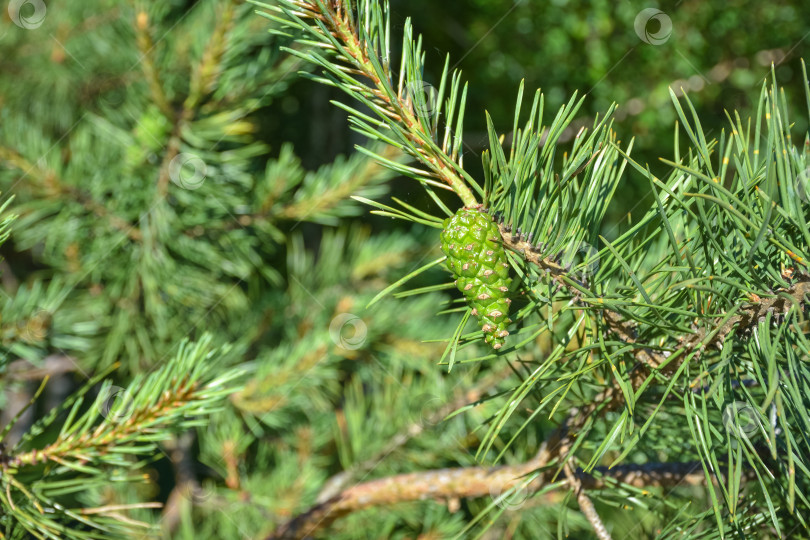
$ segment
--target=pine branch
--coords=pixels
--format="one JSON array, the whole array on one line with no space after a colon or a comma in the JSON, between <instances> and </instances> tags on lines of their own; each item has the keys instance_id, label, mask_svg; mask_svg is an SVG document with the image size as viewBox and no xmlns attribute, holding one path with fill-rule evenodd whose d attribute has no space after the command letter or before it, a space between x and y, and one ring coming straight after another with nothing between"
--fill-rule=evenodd
<instances>
[{"instance_id":1,"label":"pine branch","mask_svg":"<svg viewBox=\"0 0 810 540\"><path fill-rule=\"evenodd\" d=\"M0 146L0 163L5 163L21 171L34 182L29 183L40 190L44 197L53 200L59 200L67 198L81 204L88 212L108 221L112 227L124 233L132 240L139 241L142 237L140 230L126 220L115 214L76 187L65 182L53 171L44 169L31 163L16 151L11 148Z\"/></svg>"},{"instance_id":2,"label":"pine branch","mask_svg":"<svg viewBox=\"0 0 810 540\"><path fill-rule=\"evenodd\" d=\"M222 71L222 65L228 41L228 34L233 27L237 1L229 0L221 4L221 9L216 16L216 25L199 62L195 68L190 83L189 93L183 104L184 116L198 109L204 97L214 91L219 77Z\"/></svg>"},{"instance_id":3,"label":"pine branch","mask_svg":"<svg viewBox=\"0 0 810 540\"><path fill-rule=\"evenodd\" d=\"M761 299L757 295L754 302L740 308L740 314L730 317L716 318L713 323L698 329L691 335L677 337L682 349L671 353L648 348L635 348L632 353L644 367L651 369L666 368L665 374L677 371L680 362L669 362L670 358L680 352L690 352L696 349L703 350L710 345L719 349L733 331L737 335L748 335L769 312L783 318L793 306L810 303L810 275L787 269L786 275L795 279L789 287L777 287L771 298ZM512 226L501 220L499 227L504 245L555 279L559 286L567 289L583 308L602 310L609 330L627 344L636 343L634 322L626 319L620 312L594 302L581 300L582 293L587 291L579 280L570 276L570 269L558 264L559 256L543 256L542 245L528 242L526 234L515 232ZM644 379L635 378L634 388L638 388Z\"/></svg>"},{"instance_id":4,"label":"pine branch","mask_svg":"<svg viewBox=\"0 0 810 540\"><path fill-rule=\"evenodd\" d=\"M266 540L301 540L328 526L343 516L369 508L430 499L441 501L462 498L484 497L518 488L528 493L534 493L556 482L555 465L567 466L566 453L570 448L569 429L575 429L587 419L592 410L584 409L578 413L574 410L571 416L576 418L569 428L565 424L551 433L533 458L523 463L509 466L452 468L397 475L358 484L345 490L279 526ZM601 489L618 483L638 487L663 487L679 485L701 485L706 482L698 462L628 465L612 468L600 467L595 470L596 474L589 474L579 470L571 473L573 479L568 479L557 487L565 485L577 489ZM526 478L533 474L537 475L527 483ZM590 512L586 505L583 512Z\"/></svg>"},{"instance_id":5,"label":"pine branch","mask_svg":"<svg viewBox=\"0 0 810 540\"><path fill-rule=\"evenodd\" d=\"M139 376L125 389L105 383L93 403L86 403L85 396L100 377L94 379L32 427L14 448L1 454L0 508L14 520L7 524L21 527L38 537L43 535L60 536L66 527L62 522L89 527L90 533L70 527L74 537L111 538L145 525L121 514L121 510L160 507L158 503L107 504L91 507L76 507L75 495L95 490L110 483L141 482L146 478L134 472L146 463L133 461L133 457L151 455L157 451L157 443L168 439L179 430L204 424L207 417L220 408L225 397L234 391L234 380L244 373L238 369L229 369L215 377L209 374L224 350L210 350L210 335L195 344L183 343L175 357L160 369L146 376ZM49 431L63 414L67 414L54 441L37 447L40 435Z\"/></svg>"},{"instance_id":6,"label":"pine branch","mask_svg":"<svg viewBox=\"0 0 810 540\"><path fill-rule=\"evenodd\" d=\"M285 50L325 69L328 78L315 78L319 82L338 87L370 109L378 118L373 118L353 108L337 104L349 112L355 129L369 137L387 142L416 158L426 169L421 170L396 164L378 155L373 155L383 164L428 186L450 189L460 197L467 207L478 203L470 187L479 188L463 167L460 153L466 88L460 97L460 76L455 72L450 81L447 63L442 76L437 97L425 96L425 84L422 80L424 61L420 40L414 41L410 21L405 24L402 62L397 86L390 65L390 24L388 3L381 8L376 0L326 2L322 0L280 0L277 6L254 2L270 11L259 14L297 31L304 30L314 41L300 39L302 43L318 47L334 61L312 51ZM447 114L443 136L438 123L444 106ZM446 106L441 102L449 81L450 91Z\"/></svg>"},{"instance_id":7,"label":"pine branch","mask_svg":"<svg viewBox=\"0 0 810 540\"><path fill-rule=\"evenodd\" d=\"M167 98L159 77L154 61L154 43L150 32L148 12L142 11L137 14L135 24L137 45L140 53L140 64L147 82L151 94L152 100L158 107L165 117L170 120L174 119L175 113Z\"/></svg>"},{"instance_id":8,"label":"pine branch","mask_svg":"<svg viewBox=\"0 0 810 540\"><path fill-rule=\"evenodd\" d=\"M357 167L348 167L344 169L336 165L335 172L349 175L341 180L331 180L331 186L324 190L321 186L314 182L312 187L317 189L317 193L306 192L295 200L284 205L276 211L270 217L279 219L302 220L323 214L334 208L351 195L355 194L363 187L387 177L383 172L388 172L376 162L364 157ZM391 162L401 158L401 154L395 147L387 146L380 150L379 154ZM348 165L356 165L357 160L353 159ZM265 216L255 215L251 217L261 219Z\"/></svg>"},{"instance_id":9,"label":"pine branch","mask_svg":"<svg viewBox=\"0 0 810 540\"><path fill-rule=\"evenodd\" d=\"M439 501L490 496L494 493L504 493L518 486L532 494L553 483L553 471L540 472L532 481L523 485L521 479L538 470L553 465L553 460L544 454L519 465L495 467L469 467L428 471L393 476L356 485L313 507L277 528L266 540L299 540L309 536L351 513L374 507L393 505L405 502L432 499ZM622 484L639 488L706 485L699 461L674 463L657 463L596 469L598 476L577 470L565 485L595 490ZM583 509L586 516L591 510Z\"/></svg>"},{"instance_id":10,"label":"pine branch","mask_svg":"<svg viewBox=\"0 0 810 540\"><path fill-rule=\"evenodd\" d=\"M604 306L590 302L583 301L581 297L583 292L590 292L578 279L571 277L571 270L559 264L557 255L544 256L542 243L533 244L525 234L514 231L512 226L498 218L502 242L510 249L551 277L561 287L566 288L579 305L587 309L600 309L604 311L604 318L610 331L628 344L634 344L636 341L633 322L626 320L621 313ZM633 349L632 353L642 366L656 367L665 363L669 355L649 348L638 347ZM595 401L602 403L611 403L615 406L619 404L613 399L620 396L621 392L615 394L610 390L599 394ZM634 387L638 388L645 379L637 377L634 380Z\"/></svg>"},{"instance_id":11,"label":"pine branch","mask_svg":"<svg viewBox=\"0 0 810 540\"><path fill-rule=\"evenodd\" d=\"M181 111L176 117L171 116L167 118L175 118L172 133L169 139L161 166L157 185L156 200L163 199L166 195L170 178L170 164L179 154L182 142L182 132L191 123L198 111L199 106L204 96L213 89L221 69L221 65L227 43L227 35L233 24L235 9L235 1L227 0L222 7L217 19L217 23L205 50L191 77L189 93L183 103Z\"/></svg>"},{"instance_id":12,"label":"pine branch","mask_svg":"<svg viewBox=\"0 0 810 540\"><path fill-rule=\"evenodd\" d=\"M801 395L805 374L794 366L807 349L804 324L809 278L800 267L807 265L806 245L810 231L805 210L807 155L791 145L786 104L778 99L775 82L770 92L763 87L755 135L737 118L732 121L731 137L709 142L688 99L691 121L674 95L673 101L693 147L685 157L677 151L671 175L663 182L629 158L629 152L618 152L649 180L655 204L639 221L613 242L598 236L604 248L595 255L601 265L592 282L577 276L577 268L562 263L583 241L596 243L601 207L567 178L591 169L586 154L570 161L571 175L550 176L550 161L537 160L527 169L525 148L533 149L539 120L517 134L509 160L499 146L494 128L490 127L492 154L486 188L493 201L490 209L506 222L500 224L501 240L526 262L526 279L549 278L550 301L561 288L569 295L569 308L591 314L589 345L603 354L585 351L581 358L596 357L614 376L594 398L608 410L625 407L613 426L604 426L612 438L629 436L613 465L627 458L647 431L656 429L653 419L680 401L689 433L707 480L718 475L722 455L730 455L726 480L708 488L717 527L723 529L726 509L739 519L738 501L744 480L759 485L764 498L757 500L777 530L781 521L773 502L775 497L793 513L800 498L806 505L801 474L786 474L786 487L773 478L805 461L806 439L795 428L806 424L807 410ZM664 389L656 407L638 430L632 428L646 388L656 382ZM768 457L738 430L747 420L735 416L742 405L752 417L746 428L763 437ZM591 470L604 456L613 441L602 441L585 470ZM757 379L757 386L737 384L741 372ZM560 202L551 204L537 194L551 193ZM529 285L521 292L535 297L538 288ZM542 99L536 99L532 110L542 110ZM767 128L767 138L759 134L763 120ZM783 415L785 399L791 404L787 415ZM724 430L716 428L721 411ZM627 356L637 361L624 366ZM614 141L602 141L617 150ZM774 156L774 163L759 156Z\"/></svg>"},{"instance_id":13,"label":"pine branch","mask_svg":"<svg viewBox=\"0 0 810 540\"><path fill-rule=\"evenodd\" d=\"M732 333L737 336L751 334L752 330L770 314L781 322L793 307L806 305L810 300L810 275L804 272L800 272L787 268L786 277L793 278L790 287L776 287L771 298L764 298L754 297L752 304L740 307L740 313L726 320L717 319L713 327L701 328L691 337L683 341L687 348L715 346L719 350Z\"/></svg>"}]
</instances>

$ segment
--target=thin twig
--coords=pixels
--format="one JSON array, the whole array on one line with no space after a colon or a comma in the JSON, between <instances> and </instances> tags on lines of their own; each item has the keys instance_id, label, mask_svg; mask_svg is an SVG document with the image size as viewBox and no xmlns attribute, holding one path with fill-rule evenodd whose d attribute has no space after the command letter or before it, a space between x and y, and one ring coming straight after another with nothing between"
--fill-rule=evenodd
<instances>
[{"instance_id":1,"label":"thin twig","mask_svg":"<svg viewBox=\"0 0 810 540\"><path fill-rule=\"evenodd\" d=\"M600 540L612 540L608 531L598 514L592 502L586 493L579 478L574 472L568 462L564 467L564 471L569 484L574 491L581 511L586 517L591 524L594 531Z\"/></svg>"}]
</instances>

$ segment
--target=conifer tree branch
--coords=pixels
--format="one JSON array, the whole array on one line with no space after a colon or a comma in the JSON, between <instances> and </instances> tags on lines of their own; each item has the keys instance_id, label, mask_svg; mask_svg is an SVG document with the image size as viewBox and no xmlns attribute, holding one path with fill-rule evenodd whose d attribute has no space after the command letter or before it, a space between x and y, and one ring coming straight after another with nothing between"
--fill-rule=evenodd
<instances>
[{"instance_id":1,"label":"conifer tree branch","mask_svg":"<svg viewBox=\"0 0 810 540\"><path fill-rule=\"evenodd\" d=\"M790 287L775 289L772 297L761 299L740 308L740 313L725 320L721 318L716 319L713 325L697 329L694 334L679 337L678 341L683 351L687 353L697 348L705 348L709 346L720 348L731 333L748 334L770 311L779 316L785 315L794 304L803 305L810 301L810 275L787 269L785 275L795 281ZM522 235L516 234L507 223L499 223L503 244L553 277L561 287L565 287L577 299L581 293L582 284L569 278L567 270L551 257L545 257ZM636 343L633 322L627 320L618 312L606 306L588 303L586 307L602 310L607 327L624 342L631 344ZM635 348L632 353L645 369L658 369L664 366L665 373L675 372L686 355L680 355L680 360L673 362L668 361L672 354L647 348ZM636 375L633 379L635 389L640 386L646 377Z\"/></svg>"},{"instance_id":2,"label":"conifer tree branch","mask_svg":"<svg viewBox=\"0 0 810 540\"><path fill-rule=\"evenodd\" d=\"M139 241L142 237L140 230L126 220L115 214L106 207L74 186L66 183L52 170L44 170L37 165L31 163L16 151L7 147L0 147L0 163L5 162L9 165L21 171L33 180L33 184L42 191L45 196L51 199L57 199L63 197L68 198L80 204L89 212L108 221L112 227L124 233L132 240Z\"/></svg>"},{"instance_id":3,"label":"conifer tree branch","mask_svg":"<svg viewBox=\"0 0 810 540\"><path fill-rule=\"evenodd\" d=\"M134 456L151 454L156 451L158 442L170 439L177 431L199 425L219 408L226 397L236 389L235 380L243 375L243 370L230 368L223 373L212 375L212 368L226 349L211 350L211 336L207 335L194 345L184 341L173 359L151 374L139 376L125 389L106 382L93 402L87 403L85 396L106 373L99 375L33 426L12 449L7 450L0 444L0 484L6 488L0 491L0 509L11 514L28 532L39 531L55 537L66 535L65 527L57 521L66 517L95 530L87 538L115 538L113 531L149 526L122 514L121 510L159 507L160 503L105 504L92 507L67 507L61 503L65 495L94 489L112 482L143 482L147 477L136 472L144 464L132 461ZM51 429L57 419L63 421L55 440L43 446L37 446L39 436ZM33 508L40 514L33 518Z\"/></svg>"},{"instance_id":4,"label":"conifer tree branch","mask_svg":"<svg viewBox=\"0 0 810 540\"><path fill-rule=\"evenodd\" d=\"M342 89L368 107L378 116L379 120L346 106L340 106L349 112L358 130L371 138L380 139L400 148L421 162L427 170L418 171L390 163L384 159L379 160L395 170L418 179L427 185L450 189L458 195L467 207L478 203L470 187L474 182L462 167L460 154L465 92L459 97L460 80L457 73L453 75L447 106L446 128L442 135L439 126L439 116L442 111L442 94L449 74L446 64L437 103L425 102L425 96L414 95L414 84L424 93L422 80L423 58L419 45L412 40L410 23L406 23L402 68L397 86L390 65L390 27L387 2L382 10L377 2L340 0L327 2L322 0L280 0L276 6L254 2L272 12L260 14L289 28L306 31L318 41L301 40L305 44L313 45L348 65L327 60L317 52L288 51L325 69L332 78L316 80Z\"/></svg>"},{"instance_id":5,"label":"conifer tree branch","mask_svg":"<svg viewBox=\"0 0 810 540\"><path fill-rule=\"evenodd\" d=\"M135 24L137 45L141 56L141 66L154 102L167 119L173 120L175 116L175 112L172 108L166 96L153 60L153 54L154 44L149 29L149 19L148 14L144 11L137 13Z\"/></svg>"},{"instance_id":6,"label":"conifer tree branch","mask_svg":"<svg viewBox=\"0 0 810 540\"><path fill-rule=\"evenodd\" d=\"M504 245L520 255L525 259L553 277L560 286L567 288L574 298L579 298L582 285L569 278L567 270L551 257L546 257L530 242L523 236L514 232L511 226L505 223L500 223L499 228ZM605 306L600 308L604 310L604 317L609 329L627 343L635 343L635 339L632 324L624 319L621 314ZM665 362L668 355L646 348L635 348L632 353L642 365L655 367ZM586 307L600 309L599 305L588 304ZM609 399L608 395L601 395L602 398ZM641 380L636 381L640 386Z\"/></svg>"},{"instance_id":7,"label":"conifer tree branch","mask_svg":"<svg viewBox=\"0 0 810 540\"><path fill-rule=\"evenodd\" d=\"M189 93L183 103L180 115L168 117L175 118L174 125L160 169L156 194L158 199L165 197L170 179L170 164L179 153L182 140L182 131L195 118L201 102L205 95L213 89L221 70L221 65L227 43L227 34L233 24L235 5L234 0L228 0L222 7L217 19L217 24L202 56L191 76Z\"/></svg>"},{"instance_id":8,"label":"conifer tree branch","mask_svg":"<svg viewBox=\"0 0 810 540\"><path fill-rule=\"evenodd\" d=\"M778 317L785 316L793 305L803 305L810 301L810 274L795 272L791 269L787 274L794 279L790 287L780 287L775 289L771 298L756 298L751 304L742 306L739 314L732 317L723 323L718 318L715 328L700 328L695 335L684 341L687 349L692 349L700 345L707 347L711 345L720 348L732 332L749 334L755 326L771 312ZM708 337L708 341L702 342Z\"/></svg>"},{"instance_id":9,"label":"conifer tree branch","mask_svg":"<svg viewBox=\"0 0 810 540\"><path fill-rule=\"evenodd\" d=\"M320 192L314 197L308 197L303 200L290 202L281 207L279 211L273 213L273 218L302 220L314 214L320 213L332 208L356 192L359 188L372 182L381 176L383 170L377 161L366 160L359 171L352 171L351 177L335 184L324 192ZM387 146L379 152L384 158L393 161L402 155L395 147Z\"/></svg>"},{"instance_id":10,"label":"conifer tree branch","mask_svg":"<svg viewBox=\"0 0 810 540\"><path fill-rule=\"evenodd\" d=\"M361 483L346 489L326 501L317 504L305 512L284 523L268 536L266 540L300 540L310 536L348 514L370 508L426 499L443 500L492 496L491 493L503 493L522 484L527 475L537 472L537 477L521 488L532 494L554 481L557 475L555 470L566 458L565 453L571 444L564 424L549 436L532 459L516 465L489 467L467 467L442 469L397 475ZM705 477L699 462L655 463L596 468L597 475L585 473L579 469L571 472L574 482L569 479L564 484L576 489L599 489L618 482L638 487L663 487L679 485L705 485ZM578 423L584 421L590 411L584 409L576 415ZM588 512L587 503L582 512Z\"/></svg>"},{"instance_id":11,"label":"conifer tree branch","mask_svg":"<svg viewBox=\"0 0 810 540\"><path fill-rule=\"evenodd\" d=\"M183 105L184 114L188 114L198 108L204 96L214 90L221 71L221 66L227 43L227 34L233 25L236 0L228 0L224 4L217 16L217 23L206 48L192 76L189 93Z\"/></svg>"}]
</instances>

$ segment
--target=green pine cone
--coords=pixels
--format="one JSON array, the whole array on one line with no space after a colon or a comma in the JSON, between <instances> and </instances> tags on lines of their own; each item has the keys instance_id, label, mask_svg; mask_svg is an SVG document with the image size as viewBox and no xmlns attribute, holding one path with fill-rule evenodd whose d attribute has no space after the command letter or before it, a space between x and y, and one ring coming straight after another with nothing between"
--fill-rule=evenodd
<instances>
[{"instance_id":1,"label":"green pine cone","mask_svg":"<svg viewBox=\"0 0 810 540\"><path fill-rule=\"evenodd\" d=\"M501 237L498 227L489 214L481 211L479 207L461 209L452 217L444 221L444 228L441 234L442 250L447 256L447 267L455 275L457 288L464 294L485 335L485 340L495 349L501 349L509 333L505 327L512 321L507 317L511 301L507 295L510 282L506 252L500 241Z\"/></svg>"}]
</instances>

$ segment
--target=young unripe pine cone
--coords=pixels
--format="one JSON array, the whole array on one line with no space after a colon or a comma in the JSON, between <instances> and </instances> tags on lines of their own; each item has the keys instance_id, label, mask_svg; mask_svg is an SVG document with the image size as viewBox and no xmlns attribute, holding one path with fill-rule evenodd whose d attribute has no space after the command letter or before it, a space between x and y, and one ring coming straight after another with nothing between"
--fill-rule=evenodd
<instances>
[{"instance_id":1,"label":"young unripe pine cone","mask_svg":"<svg viewBox=\"0 0 810 540\"><path fill-rule=\"evenodd\" d=\"M447 266L456 278L456 286L465 296L485 335L485 341L495 349L501 349L509 333L505 327L512 321L507 317L511 301L507 296L511 280L508 275L509 267L498 227L489 214L481 211L479 207L460 209L455 215L443 221L444 228L441 234L442 248L447 257Z\"/></svg>"}]
</instances>

